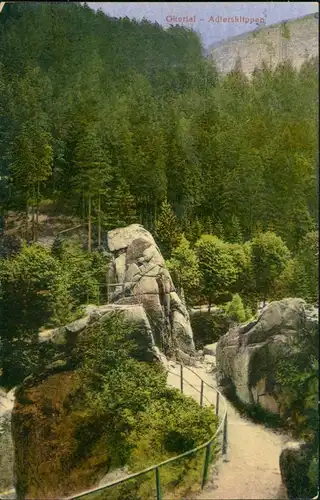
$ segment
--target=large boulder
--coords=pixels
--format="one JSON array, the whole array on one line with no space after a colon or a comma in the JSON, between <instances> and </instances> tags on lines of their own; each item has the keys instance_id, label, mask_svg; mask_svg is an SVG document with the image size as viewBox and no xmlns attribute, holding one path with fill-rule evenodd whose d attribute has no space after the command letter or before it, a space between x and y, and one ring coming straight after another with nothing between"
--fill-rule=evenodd
<instances>
[{"instance_id":1,"label":"large boulder","mask_svg":"<svg viewBox=\"0 0 320 500\"><path fill-rule=\"evenodd\" d=\"M318 312L314 308L310 308L303 299L291 298L270 303L257 320L248 324L230 329L218 342L216 351L217 371L218 382L225 390L232 391L239 399L243 403L250 405L256 403L260 404L264 409L274 413L281 413L281 406L277 397L274 374L275 363L284 356L290 341L300 328L308 328L318 322Z\"/></svg>"},{"instance_id":2,"label":"large boulder","mask_svg":"<svg viewBox=\"0 0 320 500\"><path fill-rule=\"evenodd\" d=\"M102 322L112 314L119 314L123 316L125 320L137 326L138 338L135 339L140 348L141 358L146 361L158 360L163 362L164 358L155 343L154 336L148 317L142 305L137 303L132 304L128 303L122 304L107 304L102 306L88 305L83 309L84 317L64 326L53 329L41 331L38 336L39 342L49 342L63 349L74 346L80 336L85 336L87 328L97 321Z\"/></svg>"},{"instance_id":3,"label":"large boulder","mask_svg":"<svg viewBox=\"0 0 320 500\"><path fill-rule=\"evenodd\" d=\"M108 232L108 247L113 256L109 272L109 301L115 304L123 304L123 300L130 297L135 299L137 303L141 304L146 312L154 330L154 337L156 345L161 349L167 347L174 351L178 358L181 352L190 355L195 354L192 330L188 312L177 293L160 251L150 233L140 225L134 224L127 227L115 229Z\"/></svg>"}]
</instances>

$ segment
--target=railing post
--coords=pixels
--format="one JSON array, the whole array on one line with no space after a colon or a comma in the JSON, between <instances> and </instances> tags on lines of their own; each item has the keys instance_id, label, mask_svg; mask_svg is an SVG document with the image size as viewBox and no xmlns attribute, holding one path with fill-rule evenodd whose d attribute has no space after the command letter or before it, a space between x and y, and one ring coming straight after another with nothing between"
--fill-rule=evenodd
<instances>
[{"instance_id":1,"label":"railing post","mask_svg":"<svg viewBox=\"0 0 320 500\"><path fill-rule=\"evenodd\" d=\"M219 406L220 394L218 391L216 394L216 406L215 413L218 417L219 413Z\"/></svg>"},{"instance_id":2,"label":"railing post","mask_svg":"<svg viewBox=\"0 0 320 500\"><path fill-rule=\"evenodd\" d=\"M161 494L160 479L160 475L158 466L155 470L156 474L156 498L157 500L161 500Z\"/></svg>"},{"instance_id":3,"label":"railing post","mask_svg":"<svg viewBox=\"0 0 320 500\"><path fill-rule=\"evenodd\" d=\"M183 393L183 365L180 365L180 385L181 393Z\"/></svg>"},{"instance_id":4,"label":"railing post","mask_svg":"<svg viewBox=\"0 0 320 500\"><path fill-rule=\"evenodd\" d=\"M200 407L203 407L203 400L204 386L204 382L201 378L201 385L200 400Z\"/></svg>"},{"instance_id":5,"label":"railing post","mask_svg":"<svg viewBox=\"0 0 320 500\"><path fill-rule=\"evenodd\" d=\"M201 489L203 489L206 483L207 479L209 465L210 455L211 443L209 443L206 448L205 456L205 460L203 473L202 484Z\"/></svg>"},{"instance_id":6,"label":"railing post","mask_svg":"<svg viewBox=\"0 0 320 500\"><path fill-rule=\"evenodd\" d=\"M226 463L227 460L227 456L226 458L227 452L227 446L228 442L227 433L227 413L225 416L223 430L223 438L222 451L223 459Z\"/></svg>"}]
</instances>

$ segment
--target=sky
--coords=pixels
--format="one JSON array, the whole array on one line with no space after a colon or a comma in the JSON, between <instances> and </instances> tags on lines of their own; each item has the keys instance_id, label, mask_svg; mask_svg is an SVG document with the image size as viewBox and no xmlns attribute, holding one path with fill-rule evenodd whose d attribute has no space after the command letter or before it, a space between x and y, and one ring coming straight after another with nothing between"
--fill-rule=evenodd
<instances>
[{"instance_id":1,"label":"sky","mask_svg":"<svg viewBox=\"0 0 320 500\"><path fill-rule=\"evenodd\" d=\"M108 2L101 3L92 1L89 6L94 9L101 8L104 12L112 17L126 17L140 19L144 18L168 27L172 24L180 24L194 29L201 37L203 45L207 47L222 40L257 28L257 23L269 25L320 11L317 2L255 2L251 3L231 2ZM188 19L174 19L179 17Z\"/></svg>"}]
</instances>

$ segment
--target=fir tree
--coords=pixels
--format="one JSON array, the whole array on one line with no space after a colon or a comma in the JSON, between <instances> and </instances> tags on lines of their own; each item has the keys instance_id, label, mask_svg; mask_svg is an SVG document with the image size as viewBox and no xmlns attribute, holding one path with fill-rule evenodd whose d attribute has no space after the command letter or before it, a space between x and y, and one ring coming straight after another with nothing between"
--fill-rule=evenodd
<instances>
[{"instance_id":1,"label":"fir tree","mask_svg":"<svg viewBox=\"0 0 320 500\"><path fill-rule=\"evenodd\" d=\"M174 213L170 204L166 199L162 204L159 215L156 221L156 236L165 255L165 258L168 258L171 254L171 252L178 240L180 235L180 229L177 217Z\"/></svg>"},{"instance_id":2,"label":"fir tree","mask_svg":"<svg viewBox=\"0 0 320 500\"><path fill-rule=\"evenodd\" d=\"M104 226L105 226L107 230L113 229L117 227L123 227L138 222L138 219L136 211L135 199L131 194L127 183L122 179L114 191L110 192L105 204Z\"/></svg>"},{"instance_id":3,"label":"fir tree","mask_svg":"<svg viewBox=\"0 0 320 500\"><path fill-rule=\"evenodd\" d=\"M206 218L204 224L204 234L214 234L214 225L211 217L209 216L207 217Z\"/></svg>"},{"instance_id":4,"label":"fir tree","mask_svg":"<svg viewBox=\"0 0 320 500\"><path fill-rule=\"evenodd\" d=\"M92 205L93 197L97 199L99 235L101 226L101 204L100 197L106 191L107 183L110 179L110 161L107 153L103 148L95 126L88 126L85 130L83 136L79 138L75 150L75 162L77 169L77 174L74 181L78 192L81 193L88 206L88 251L91 252L92 236Z\"/></svg>"},{"instance_id":5,"label":"fir tree","mask_svg":"<svg viewBox=\"0 0 320 500\"><path fill-rule=\"evenodd\" d=\"M39 127L34 123L29 123L28 126L24 125L21 127L21 131L16 140L12 145L12 156L13 160L11 166L14 181L19 188L25 191L27 224L26 228L27 238L28 238L29 205L32 204L32 239L34 242L37 238L40 194L40 184L49 178L52 172L53 156L52 146L50 144L51 136L44 130Z\"/></svg>"},{"instance_id":6,"label":"fir tree","mask_svg":"<svg viewBox=\"0 0 320 500\"><path fill-rule=\"evenodd\" d=\"M239 218L237 216L233 215L231 219L231 221L228 233L228 241L232 243L242 243L243 239Z\"/></svg>"},{"instance_id":7,"label":"fir tree","mask_svg":"<svg viewBox=\"0 0 320 500\"><path fill-rule=\"evenodd\" d=\"M222 240L225 238L225 233L223 225L220 219L219 218L215 224L214 223L213 232L214 236Z\"/></svg>"}]
</instances>

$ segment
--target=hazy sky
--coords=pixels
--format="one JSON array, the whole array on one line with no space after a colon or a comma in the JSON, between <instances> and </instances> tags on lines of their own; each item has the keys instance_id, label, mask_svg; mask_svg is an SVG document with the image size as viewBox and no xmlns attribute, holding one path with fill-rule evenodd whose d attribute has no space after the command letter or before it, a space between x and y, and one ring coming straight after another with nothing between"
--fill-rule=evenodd
<instances>
[{"instance_id":1,"label":"hazy sky","mask_svg":"<svg viewBox=\"0 0 320 500\"><path fill-rule=\"evenodd\" d=\"M180 2L106 2L102 3L93 2L87 4L92 8L96 9L100 8L107 14L113 17L126 17L140 19L144 17L151 21L156 21L165 27L174 24L189 26L200 34L205 47L225 38L256 29L256 18L263 18L266 25L274 24L281 21L303 16L319 10L317 2L257 2L253 3L223 2ZM169 16L184 17L189 17L189 22L179 22ZM233 21L222 20L227 17L233 17ZM250 19L245 22L240 16Z\"/></svg>"}]
</instances>

